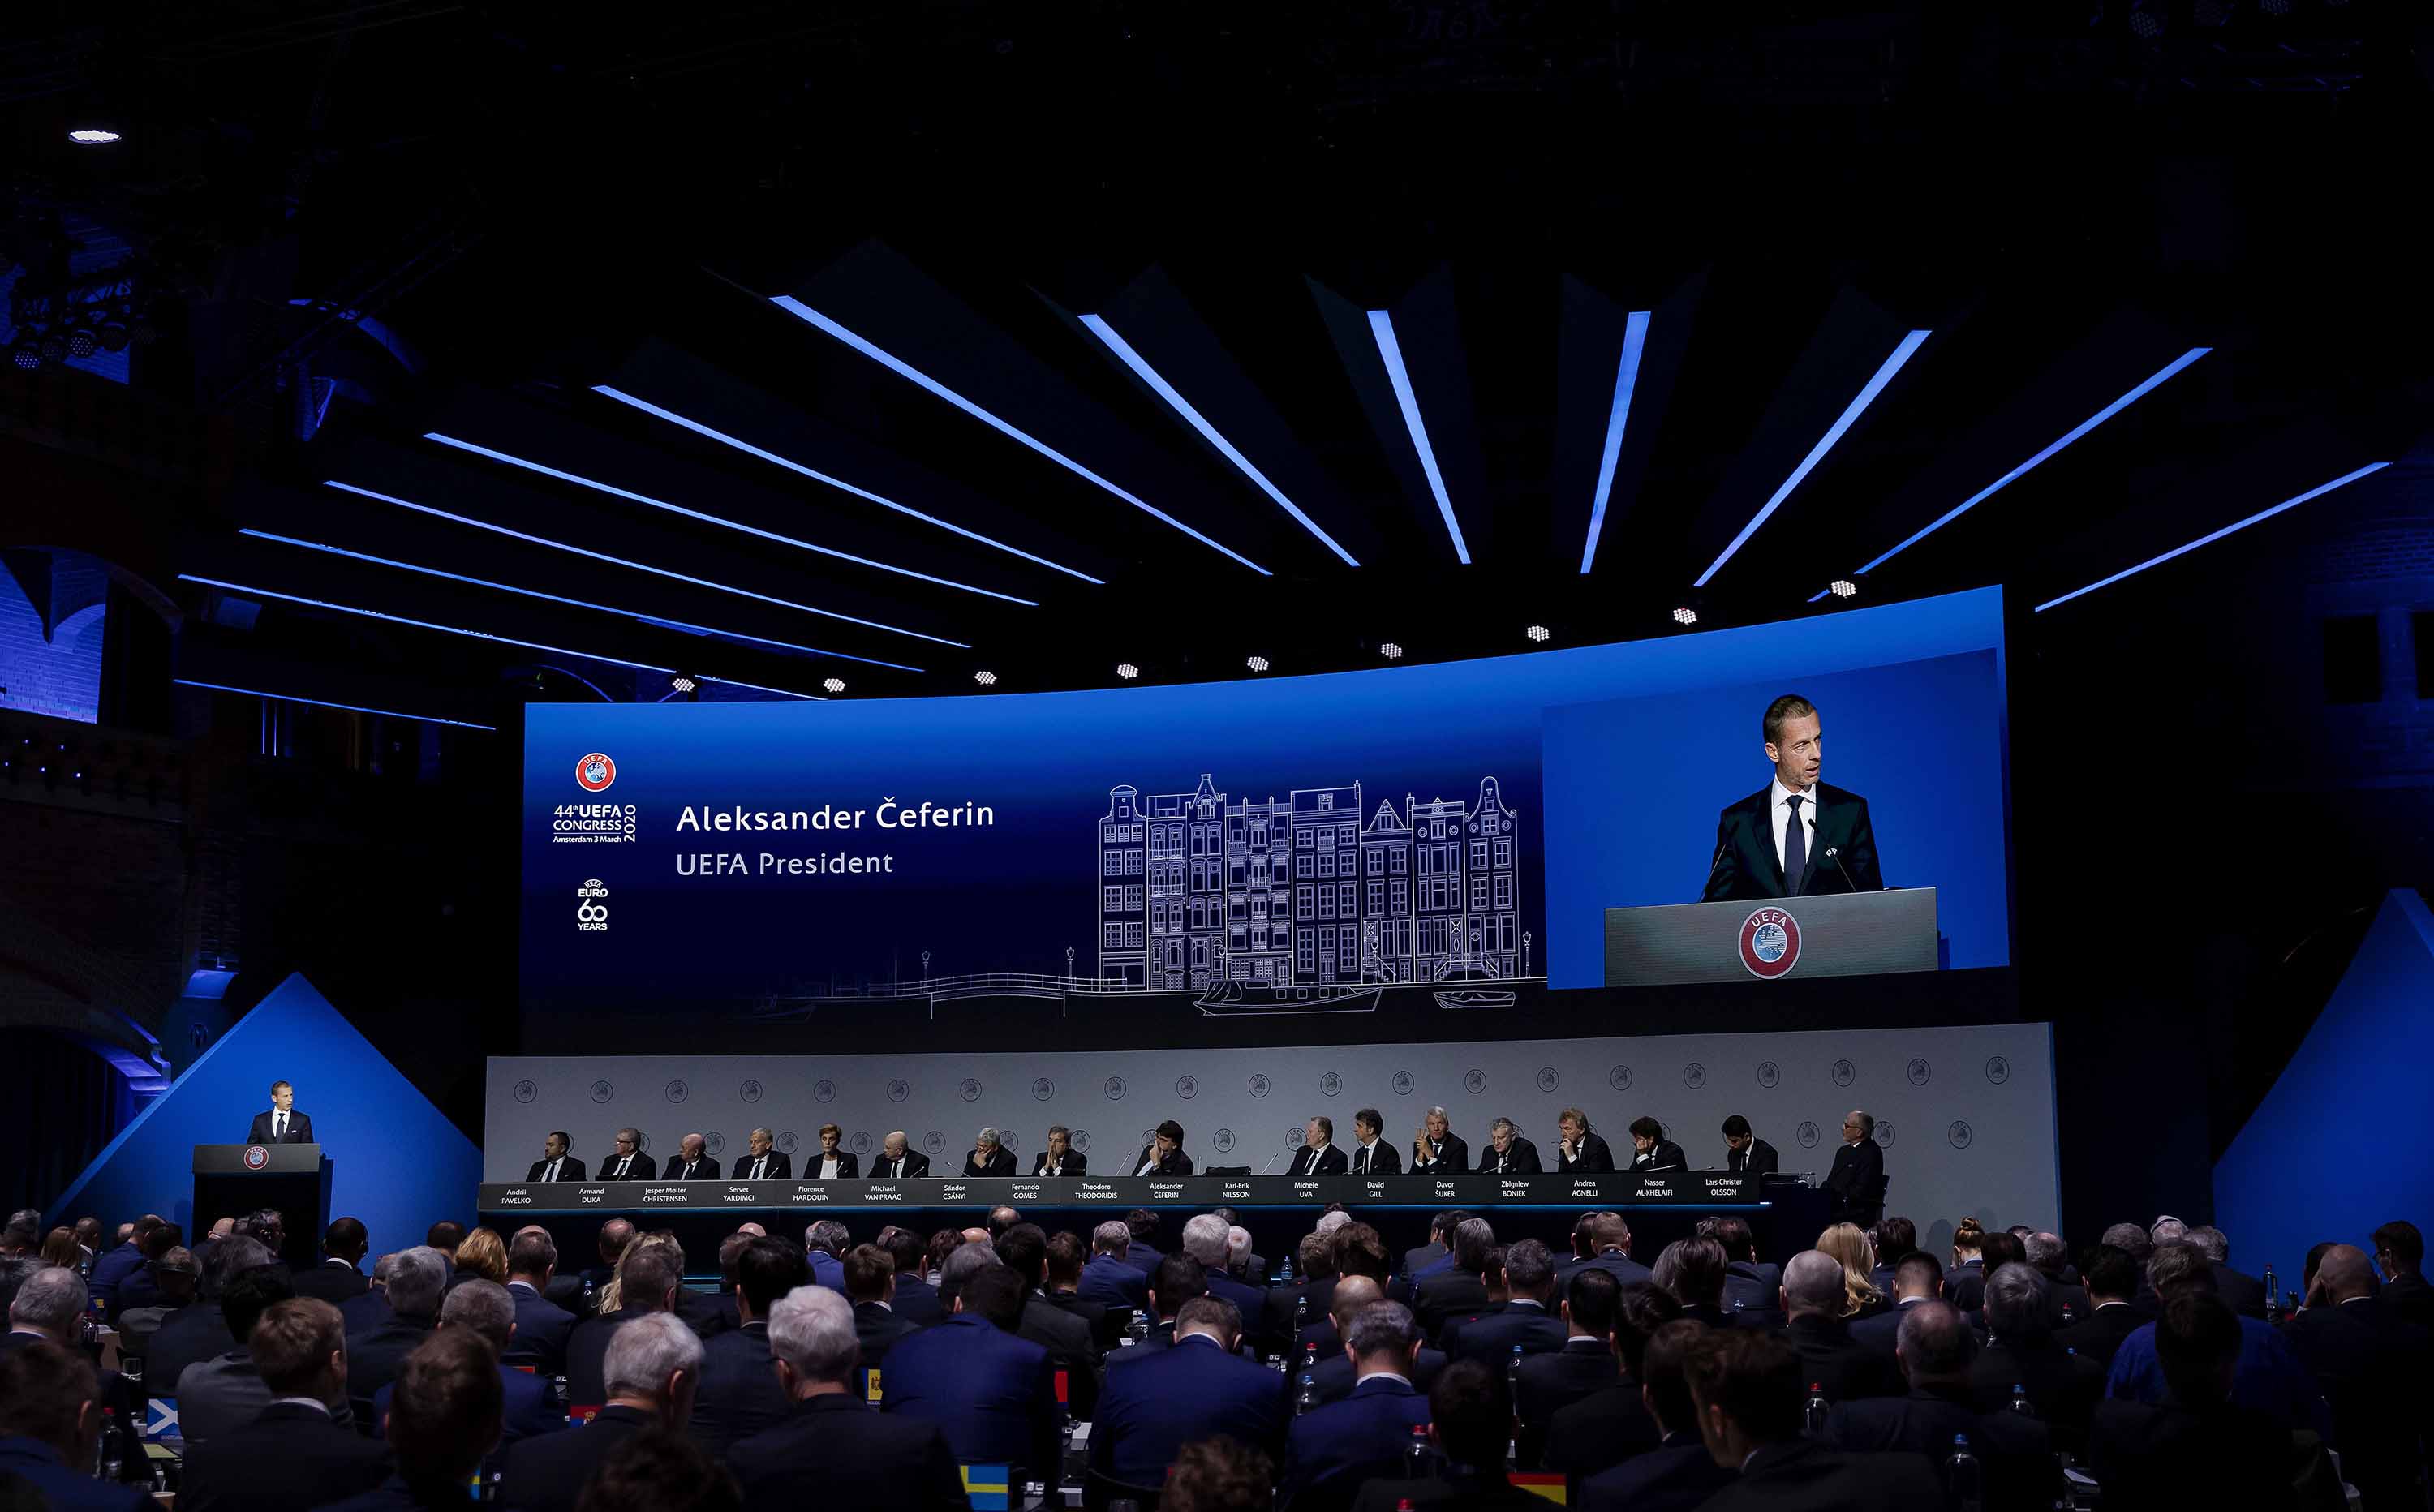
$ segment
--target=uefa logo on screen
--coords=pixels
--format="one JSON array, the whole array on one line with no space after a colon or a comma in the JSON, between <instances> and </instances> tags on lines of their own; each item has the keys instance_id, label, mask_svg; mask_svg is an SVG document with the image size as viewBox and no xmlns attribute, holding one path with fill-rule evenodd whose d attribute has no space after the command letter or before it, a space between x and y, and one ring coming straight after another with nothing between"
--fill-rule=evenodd
<instances>
[{"instance_id":1,"label":"uefa logo on screen","mask_svg":"<svg viewBox=\"0 0 2434 1512\"><path fill-rule=\"evenodd\" d=\"M576 781L585 791L595 793L605 791L613 784L616 774L616 764L610 756L604 753L594 752L584 756L578 762L575 771Z\"/></svg>"},{"instance_id":2,"label":"uefa logo on screen","mask_svg":"<svg viewBox=\"0 0 2434 1512\"><path fill-rule=\"evenodd\" d=\"M1739 944L1740 960L1748 972L1762 979L1777 979L1792 970L1800 955L1800 931L1797 923L1787 910L1771 907L1754 911L1740 926Z\"/></svg>"}]
</instances>

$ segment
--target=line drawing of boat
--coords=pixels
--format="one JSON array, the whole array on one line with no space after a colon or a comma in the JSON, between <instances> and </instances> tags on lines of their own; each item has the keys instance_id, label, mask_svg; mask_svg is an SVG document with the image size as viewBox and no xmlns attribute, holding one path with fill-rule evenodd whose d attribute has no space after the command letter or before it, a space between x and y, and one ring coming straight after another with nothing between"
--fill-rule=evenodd
<instances>
[{"instance_id":1,"label":"line drawing of boat","mask_svg":"<svg viewBox=\"0 0 2434 1512\"><path fill-rule=\"evenodd\" d=\"M1473 1010L1512 1008L1518 998L1516 993L1498 984L1502 980L1490 964L1478 959L1457 959L1449 961L1438 980L1449 984L1480 983L1483 985L1452 985L1434 991L1432 994L1438 1006L1446 1010Z\"/></svg>"},{"instance_id":2,"label":"line drawing of boat","mask_svg":"<svg viewBox=\"0 0 2434 1512\"><path fill-rule=\"evenodd\" d=\"M1204 1014L1354 1012L1375 1011L1381 993L1379 985L1353 983L1280 984L1228 978L1213 985L1194 1001Z\"/></svg>"}]
</instances>

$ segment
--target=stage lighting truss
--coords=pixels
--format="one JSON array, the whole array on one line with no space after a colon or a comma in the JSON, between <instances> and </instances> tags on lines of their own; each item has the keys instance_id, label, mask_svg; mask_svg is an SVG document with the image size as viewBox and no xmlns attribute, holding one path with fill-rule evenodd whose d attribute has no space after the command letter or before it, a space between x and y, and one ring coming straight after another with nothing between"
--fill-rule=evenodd
<instances>
[{"instance_id":1,"label":"stage lighting truss","mask_svg":"<svg viewBox=\"0 0 2434 1512\"><path fill-rule=\"evenodd\" d=\"M1140 670L1135 664L1125 662L1116 665L1115 673L1120 679L1128 681L1136 679L1140 676Z\"/></svg>"},{"instance_id":2,"label":"stage lighting truss","mask_svg":"<svg viewBox=\"0 0 2434 1512\"><path fill-rule=\"evenodd\" d=\"M1829 585L1829 590L1833 596L1845 600L1855 597L1858 590L1856 584L1846 579L1837 579Z\"/></svg>"},{"instance_id":3,"label":"stage lighting truss","mask_svg":"<svg viewBox=\"0 0 2434 1512\"><path fill-rule=\"evenodd\" d=\"M1532 624L1526 627L1525 635L1534 643L1543 644L1551 639L1551 630L1542 624Z\"/></svg>"},{"instance_id":4,"label":"stage lighting truss","mask_svg":"<svg viewBox=\"0 0 2434 1512\"><path fill-rule=\"evenodd\" d=\"M1696 623L1699 618L1695 610L1686 606L1674 608L1671 612L1671 618L1677 624L1688 626Z\"/></svg>"},{"instance_id":5,"label":"stage lighting truss","mask_svg":"<svg viewBox=\"0 0 2434 1512\"><path fill-rule=\"evenodd\" d=\"M690 694L694 692L698 686L696 680L689 675L680 673L672 677L670 685L672 691L681 694Z\"/></svg>"},{"instance_id":6,"label":"stage lighting truss","mask_svg":"<svg viewBox=\"0 0 2434 1512\"><path fill-rule=\"evenodd\" d=\"M1245 664L1248 669L1255 672L1264 672L1270 670L1271 663L1268 658L1261 655L1255 654L1248 657Z\"/></svg>"},{"instance_id":7,"label":"stage lighting truss","mask_svg":"<svg viewBox=\"0 0 2434 1512\"><path fill-rule=\"evenodd\" d=\"M822 686L826 691L831 694L841 694L846 691L847 684L840 678L831 676L823 680Z\"/></svg>"},{"instance_id":8,"label":"stage lighting truss","mask_svg":"<svg viewBox=\"0 0 2434 1512\"><path fill-rule=\"evenodd\" d=\"M1403 648L1397 643L1389 641L1381 643L1379 647L1379 653L1384 659L1392 661L1400 659L1404 654Z\"/></svg>"},{"instance_id":9,"label":"stage lighting truss","mask_svg":"<svg viewBox=\"0 0 2434 1512\"><path fill-rule=\"evenodd\" d=\"M978 685L986 688L995 686L998 681L997 674L990 671L985 670L975 671L974 680Z\"/></svg>"}]
</instances>

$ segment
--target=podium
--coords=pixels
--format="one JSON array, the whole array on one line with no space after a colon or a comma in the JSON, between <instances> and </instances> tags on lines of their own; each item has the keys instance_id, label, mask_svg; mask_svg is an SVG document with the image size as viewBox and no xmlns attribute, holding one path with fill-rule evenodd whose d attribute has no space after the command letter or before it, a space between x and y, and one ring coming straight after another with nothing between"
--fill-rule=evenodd
<instances>
[{"instance_id":1,"label":"podium","mask_svg":"<svg viewBox=\"0 0 2434 1512\"><path fill-rule=\"evenodd\" d=\"M1930 971L1938 968L1940 957L1935 889L1925 888L1774 899L1608 909L1605 914L1604 985L1614 987Z\"/></svg>"},{"instance_id":2,"label":"podium","mask_svg":"<svg viewBox=\"0 0 2434 1512\"><path fill-rule=\"evenodd\" d=\"M265 1208L280 1212L286 1244L282 1256L292 1267L307 1268L316 1264L320 1237L329 1218L333 1165L318 1144L207 1144L193 1147L194 1230L197 1237L219 1217L233 1217Z\"/></svg>"}]
</instances>

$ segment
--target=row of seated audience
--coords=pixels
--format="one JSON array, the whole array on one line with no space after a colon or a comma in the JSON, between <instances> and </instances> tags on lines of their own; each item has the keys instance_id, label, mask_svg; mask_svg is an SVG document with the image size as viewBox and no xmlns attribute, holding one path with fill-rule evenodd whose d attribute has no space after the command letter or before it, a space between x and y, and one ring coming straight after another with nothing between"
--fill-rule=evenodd
<instances>
[{"instance_id":1,"label":"row of seated audience","mask_svg":"<svg viewBox=\"0 0 2434 1512\"><path fill-rule=\"evenodd\" d=\"M1165 1254L1154 1213L1054 1235L1002 1208L982 1227L923 1234L892 1225L863 1245L832 1218L813 1223L802 1245L747 1223L720 1245L721 1290L690 1290L676 1239L612 1218L599 1233L599 1266L567 1278L545 1229L498 1233L446 1222L362 1274L369 1236L352 1218L330 1225L321 1265L290 1273L275 1213L231 1220L190 1252L174 1225L143 1218L106 1252L63 1228L35 1245L21 1214L0 1241L0 1494L16 1476L60 1512L146 1505L142 1490L90 1478L105 1408L130 1422L146 1393L175 1399L185 1439L180 1512L335 1506L353 1512L459 1503L477 1485L509 1507L600 1512L627 1507L968 1506L963 1466L1055 1483L1075 1424L1087 1424L1087 1504L1334 1509L1542 1506L1508 1471L1561 1476L1573 1505L1607 1509L1957 1506L1967 1493L1989 1508L2052 1508L2069 1464L2100 1484L2107 1505L2339 1506L2345 1479L2370 1512L2425 1505L2434 1306L2414 1226L2385 1224L2365 1249L2328 1242L2307 1256L2305 1302L2285 1317L2212 1230L2117 1224L2073 1266L2058 1235L1957 1224L1948 1260L1919 1250L1909 1219L1834 1226L1779 1267L1759 1261L1746 1222L1716 1217L1643 1266L1620 1214L1584 1214L1563 1257L1534 1238L1500 1246L1487 1219L1450 1212L1397 1264L1371 1226L1335 1210L1296 1246L1294 1282L1274 1285L1230 1212L1195 1215ZM94 1368L85 1325L95 1309L115 1317L131 1382Z\"/></svg>"}]
</instances>

